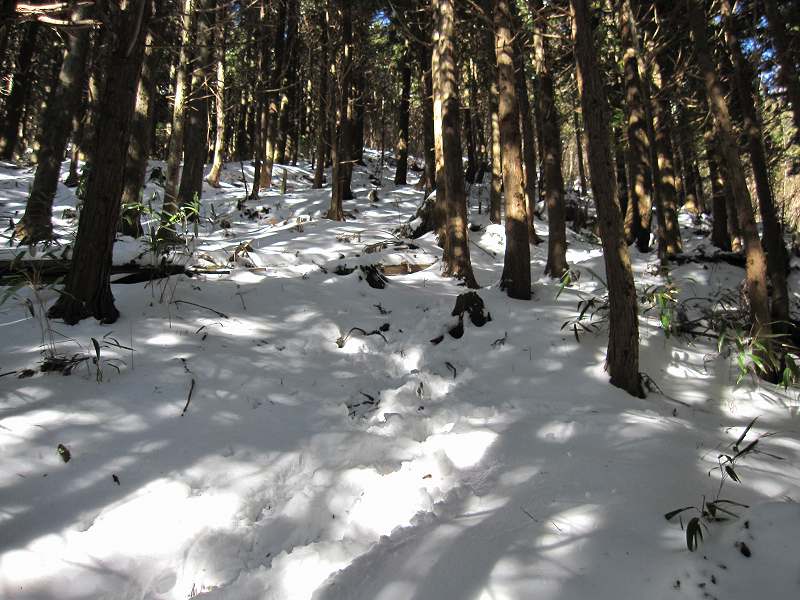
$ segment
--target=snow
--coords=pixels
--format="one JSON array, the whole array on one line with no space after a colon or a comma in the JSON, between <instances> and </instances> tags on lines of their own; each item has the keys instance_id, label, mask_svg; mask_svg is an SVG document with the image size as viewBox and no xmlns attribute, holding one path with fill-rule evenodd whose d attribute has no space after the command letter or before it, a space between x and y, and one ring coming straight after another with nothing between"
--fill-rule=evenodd
<instances>
[{"instance_id":1,"label":"snow","mask_svg":"<svg viewBox=\"0 0 800 600\"><path fill-rule=\"evenodd\" d=\"M534 300L510 301L497 285L503 261L504 229L476 213L481 186L473 186L471 220L485 229L471 234L472 262L492 321L479 329L466 320L462 339L447 336L455 297L464 289L439 276L439 252L431 236L395 248L392 229L412 216L423 196L411 186L395 187L387 168L379 204L367 201L375 159L353 173L357 199L344 204L354 218L340 224L323 219L331 190L310 190L309 166L289 167L289 193L267 192L249 209L270 208L252 220L237 213L239 165L228 165L221 189L204 189L204 220L191 257L181 251L172 259L230 271L226 274L186 276L112 287L122 318L110 327L88 320L72 328L54 321L57 349L67 355L93 352L91 338L101 341L101 382L90 360L66 376L0 377L0 597L19 599L374 599L561 598L800 598L800 440L797 392L745 379L738 387L732 360L717 356L714 341L666 339L653 310L641 317L641 367L663 391L638 400L609 385L603 367L606 333L584 333L577 339L563 323L577 315L577 301L602 292L603 265L600 247L570 232L568 259L581 277L567 289L543 276L547 244L532 248ZM717 457L757 415L751 434L766 453L747 456L737 467L742 483L726 482L723 496L752 506L731 523L711 525L698 552L687 551L684 531L663 513L714 497L718 487ZM30 289L0 306L0 374L39 366L42 329L23 303ZM736 287L743 271L728 264L688 264L670 269L684 299ZM20 217L32 171L0 168L0 214ZM391 275L385 289L370 288L359 269L342 276L334 271L373 263L433 265L410 275ZM72 191L60 186L54 213L61 244L68 244L76 223L63 212L76 206ZM115 247L115 263L158 261L144 242L126 239ZM639 288L666 283L650 273L653 257L631 250ZM685 241L693 248L708 243L683 216ZM70 450L68 463L55 450L60 443ZM383 241L389 247L366 253L366 246ZM57 293L47 288L39 293L49 303ZM0 260L19 253L6 245ZM277 166L274 190L283 175Z\"/></svg>"}]
</instances>

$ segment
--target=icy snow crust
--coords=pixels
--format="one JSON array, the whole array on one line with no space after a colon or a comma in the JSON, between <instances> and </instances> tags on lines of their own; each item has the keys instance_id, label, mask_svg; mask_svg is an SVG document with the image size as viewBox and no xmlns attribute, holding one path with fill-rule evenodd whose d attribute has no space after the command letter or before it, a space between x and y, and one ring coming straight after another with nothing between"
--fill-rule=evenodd
<instances>
[{"instance_id":1,"label":"icy snow crust","mask_svg":"<svg viewBox=\"0 0 800 600\"><path fill-rule=\"evenodd\" d=\"M418 248L385 248L365 254L365 245L393 239L391 230L412 216L423 195L411 186L395 187L387 167L378 204L368 203L369 173L376 173L376 156L369 155L366 167L356 167L353 186L357 199L344 204L352 219L340 224L323 219L331 190L310 190L308 165L288 168L288 194L278 194L282 169L276 166L273 190L262 194L260 217L248 220L234 209L243 193L238 164L227 166L222 189L204 189L203 216L219 215L215 227L204 221L192 256L172 259L231 273L112 286L122 317L111 327L88 320L73 328L55 321L60 352L86 352L107 333L135 351L103 347L103 359L117 358L122 372L104 366L101 384L87 365L68 376L0 377L0 597L11 599L325 599L441 599L800 598L800 485L797 393L746 381L737 388L730 361L716 357L713 342L665 339L653 312L641 317L641 367L674 401L656 393L641 401L610 386L603 368L606 335L583 335L579 344L562 323L575 315L578 299L601 291L602 259L599 247L570 232L569 262L582 273L579 281L556 298L560 284L543 277L547 243L532 249L535 296L531 302L510 301L496 286L502 267L504 230L476 212L489 201L485 185L470 188L471 221L486 228L470 235L472 260L492 321L480 329L468 324L461 340L446 335L455 298L464 289L438 275L440 253L430 235L416 241ZM742 484L728 483L724 496L754 506L735 523L711 529L699 551L690 555L679 525L665 521L663 514L717 493L716 456L758 414L752 435L775 431L761 445L784 460L752 455L738 469ZM0 373L38 366L41 330L18 297L0 306ZM674 267L671 276L686 298L739 284L742 270L722 263ZM373 289L355 272L337 276L336 267L376 263L434 265L411 275L392 276L386 289ZM32 171L0 168L0 215L19 219ZM63 211L76 205L72 191L60 186L55 209L57 230L66 244L76 225ZM115 263L153 261L143 242L122 238L115 248ZM631 250L639 287L665 282L646 273L651 257ZM708 242L684 216L684 237L691 250ZM339 348L337 341L355 326L369 332L389 323L382 336L352 333ZM71 461L64 463L56 450L59 443L70 449ZM171 301L185 300L223 312L227 319L206 309ZM196 384L185 416L180 417L193 379ZM753 551L748 559L737 548L741 540ZM231 258L244 241L252 248ZM18 252L5 246L2 260Z\"/></svg>"}]
</instances>

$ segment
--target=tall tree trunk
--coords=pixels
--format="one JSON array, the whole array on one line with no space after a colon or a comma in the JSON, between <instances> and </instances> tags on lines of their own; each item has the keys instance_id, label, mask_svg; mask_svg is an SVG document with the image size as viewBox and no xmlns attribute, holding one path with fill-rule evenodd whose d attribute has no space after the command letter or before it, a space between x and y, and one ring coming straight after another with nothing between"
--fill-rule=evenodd
<instances>
[{"instance_id":1,"label":"tall tree trunk","mask_svg":"<svg viewBox=\"0 0 800 600\"><path fill-rule=\"evenodd\" d=\"M325 176L326 137L326 131L329 131L328 123L329 81L329 63L327 33L328 29L327 24L326 12L322 9L317 15L321 38L320 43L320 55L318 59L316 98L315 135L315 165L313 189L318 189L322 188Z\"/></svg>"},{"instance_id":2,"label":"tall tree trunk","mask_svg":"<svg viewBox=\"0 0 800 600\"><path fill-rule=\"evenodd\" d=\"M561 158L560 120L555 101L555 85L550 71L551 51L548 39L547 22L549 11L544 10L542 0L528 0L528 5L534 20L534 60L538 85L536 95L542 124L540 153L543 159L543 177L544 197L548 212L548 252L545 273L554 278L560 279L568 269L566 254L567 243L564 198L564 187Z\"/></svg>"},{"instance_id":3,"label":"tall tree trunk","mask_svg":"<svg viewBox=\"0 0 800 600\"><path fill-rule=\"evenodd\" d=\"M142 194L146 177L148 155L151 144L152 125L156 95L156 75L160 56L154 49L152 36L148 35L136 100L135 113L131 126L131 131L124 172L125 179L122 200L122 213L120 221L120 233L137 238L143 234L140 218L141 210L137 207L145 202Z\"/></svg>"},{"instance_id":4,"label":"tall tree trunk","mask_svg":"<svg viewBox=\"0 0 800 600\"><path fill-rule=\"evenodd\" d=\"M190 41L192 33L195 10L194 0L183 0L181 18L181 44L175 73L174 96L171 129L171 133L167 149L164 193L162 214L165 219L178 212L178 190L180 179L181 162L183 157L185 125L190 54Z\"/></svg>"},{"instance_id":5,"label":"tall tree trunk","mask_svg":"<svg viewBox=\"0 0 800 600\"><path fill-rule=\"evenodd\" d=\"M37 37L40 27L37 20L24 25L24 29L11 86L11 92L5 104L5 112L2 125L0 129L0 160L11 160L15 152L18 141L19 129L30 94L31 86L34 79L31 72L33 56L37 45Z\"/></svg>"},{"instance_id":6,"label":"tall tree trunk","mask_svg":"<svg viewBox=\"0 0 800 600\"><path fill-rule=\"evenodd\" d=\"M586 197L588 189L586 177L584 158L583 139L584 133L580 123L579 112L575 106L572 111L573 117L573 125L575 137L576 149L577 167L579 178L579 186L581 197Z\"/></svg>"},{"instance_id":7,"label":"tall tree trunk","mask_svg":"<svg viewBox=\"0 0 800 600\"><path fill-rule=\"evenodd\" d=\"M209 20L213 9L213 0L196 0L196 32L194 38L196 46L191 81L191 95L188 101L187 130L184 141L184 166L179 187L178 196L182 208L189 207L201 198L205 162L208 155L208 90L209 68L212 63L212 34ZM193 221L199 218L197 214L189 214Z\"/></svg>"},{"instance_id":8,"label":"tall tree trunk","mask_svg":"<svg viewBox=\"0 0 800 600\"><path fill-rule=\"evenodd\" d=\"M631 222L633 227L627 232L629 243L635 242L638 249L642 252L648 252L650 248L651 218L653 203L653 166L651 162L651 144L648 134L646 101L638 66L633 16L631 11L630 0L622 0L619 9L619 26L623 48L623 68L627 123L628 152L629 202L627 210L626 224Z\"/></svg>"},{"instance_id":9,"label":"tall tree trunk","mask_svg":"<svg viewBox=\"0 0 800 600\"><path fill-rule=\"evenodd\" d=\"M521 34L516 31L516 20L515 8L514 4L509 4L512 19L511 24L514 35L512 42L515 82L515 87L522 140L523 186L525 195L526 213L529 230L529 239L531 243L538 244L542 242L535 230L534 223L534 218L538 196L536 191L537 173L536 138L533 123L533 113L530 106L526 72L526 64L522 52Z\"/></svg>"},{"instance_id":10,"label":"tall tree trunk","mask_svg":"<svg viewBox=\"0 0 800 600\"><path fill-rule=\"evenodd\" d=\"M454 45L455 13L453 0L433 0L434 22L433 47L431 67L432 74L435 136L440 141L441 157L441 175L446 213L446 221L443 266L443 275L463 280L468 287L478 288L472 269L468 241L465 185L462 167L462 150L460 137L459 106Z\"/></svg>"},{"instance_id":11,"label":"tall tree trunk","mask_svg":"<svg viewBox=\"0 0 800 600\"><path fill-rule=\"evenodd\" d=\"M226 142L225 116L226 111L225 92L225 64L227 17L227 2L223 0L217 0L217 10L216 27L214 34L214 48L216 59L216 78L214 90L216 131L214 147L214 155L211 169L206 180L213 187L218 188L224 157Z\"/></svg>"},{"instance_id":12,"label":"tall tree trunk","mask_svg":"<svg viewBox=\"0 0 800 600\"><path fill-rule=\"evenodd\" d=\"M611 383L638 397L644 397L639 370L638 307L629 254L623 237L622 218L616 198L616 185L610 146L609 109L597 57L587 0L570 0L572 30L577 66L577 75L588 142L588 155L593 192L597 208L609 294L609 340L606 364Z\"/></svg>"},{"instance_id":13,"label":"tall tree trunk","mask_svg":"<svg viewBox=\"0 0 800 600\"><path fill-rule=\"evenodd\" d=\"M499 92L495 78L491 86L489 102L490 109L491 129L491 166L492 172L491 177L490 200L490 223L500 224L502 219L502 198L503 176L502 153L499 113L498 96Z\"/></svg>"},{"instance_id":14,"label":"tall tree trunk","mask_svg":"<svg viewBox=\"0 0 800 600\"><path fill-rule=\"evenodd\" d=\"M103 157L89 173L83 209L81 213L71 265L63 292L48 313L51 318L60 318L70 325L88 317L94 317L103 323L113 323L119 316L110 287L111 266L116 227L119 216L124 183L124 172L128 142L135 107L138 83L144 53L145 39L151 12L150 0L139 0L127 4L124 9L111 12L105 17L114 39L104 66L107 77L100 103L95 155Z\"/></svg>"},{"instance_id":15,"label":"tall tree trunk","mask_svg":"<svg viewBox=\"0 0 800 600\"><path fill-rule=\"evenodd\" d=\"M506 239L504 263L501 285L512 298L527 300L531 298L529 230L523 175L523 163L517 78L515 74L512 15L509 0L494 0L495 53L497 58L499 122L502 149Z\"/></svg>"},{"instance_id":16,"label":"tall tree trunk","mask_svg":"<svg viewBox=\"0 0 800 600\"><path fill-rule=\"evenodd\" d=\"M351 86L353 46L352 37L352 15L351 6L348 0L337 0L337 28L341 33L341 50L337 67L336 115L334 141L332 146L333 178L330 209L327 214L327 218L340 221L344 219L342 203L347 197L350 187L351 170L350 166L353 134Z\"/></svg>"},{"instance_id":17,"label":"tall tree trunk","mask_svg":"<svg viewBox=\"0 0 800 600\"><path fill-rule=\"evenodd\" d=\"M787 333L790 320L786 272L788 257L783 238L783 231L776 214L774 197L770 183L766 152L763 143L764 138L760 120L756 111L753 92L754 75L750 66L743 54L735 27L730 0L721 0L720 4L722 13L726 40L733 64L733 83L739 98L739 104L743 118L743 131L747 140L763 228L763 245L766 251L767 267L770 281L772 285L771 316L773 324L773 330L777 333Z\"/></svg>"},{"instance_id":18,"label":"tall tree trunk","mask_svg":"<svg viewBox=\"0 0 800 600\"><path fill-rule=\"evenodd\" d=\"M411 81L412 74L410 56L407 46L400 60L401 94L398 110L397 124L398 137L396 147L396 156L397 164L394 182L397 185L407 185L408 159L409 127Z\"/></svg>"},{"instance_id":19,"label":"tall tree trunk","mask_svg":"<svg viewBox=\"0 0 800 600\"><path fill-rule=\"evenodd\" d=\"M681 156L682 176L681 176L684 193L684 206L685 210L695 216L699 216L702 211L701 199L698 192L699 183L696 177L696 154L694 150L694 137L692 133L686 107L680 106L676 110L678 121L676 131L678 149Z\"/></svg>"},{"instance_id":20,"label":"tall tree trunk","mask_svg":"<svg viewBox=\"0 0 800 600\"><path fill-rule=\"evenodd\" d=\"M658 201L657 208L659 219L659 253L662 258L670 259L682 252L682 243L678 218L678 197L676 185L676 174L672 147L671 108L667 90L670 74L667 70L666 61L660 64L656 59L652 69L652 81L655 94L653 105L653 114L658 177L656 183Z\"/></svg>"},{"instance_id":21,"label":"tall tree trunk","mask_svg":"<svg viewBox=\"0 0 800 600\"><path fill-rule=\"evenodd\" d=\"M34 244L52 238L52 207L61 171L61 165L72 129L73 121L82 99L85 80L89 33L88 29L79 29L67 34L67 46L55 90L47 105L42 120L46 126L42 127L39 138L38 163L24 215L17 229L23 243ZM81 6L72 10L72 19L78 20L90 17L88 7Z\"/></svg>"},{"instance_id":22,"label":"tall tree trunk","mask_svg":"<svg viewBox=\"0 0 800 600\"><path fill-rule=\"evenodd\" d=\"M796 61L797 55L791 51L790 45L784 21L779 11L778 3L774 0L764 0L764 4L769 32L772 39L779 68L779 82L785 88L787 98L791 107L795 129L795 143L800 144L800 77L796 68Z\"/></svg>"},{"instance_id":23,"label":"tall tree trunk","mask_svg":"<svg viewBox=\"0 0 800 600\"><path fill-rule=\"evenodd\" d=\"M728 228L728 217L726 203L728 192L719 165L718 153L713 133L709 128L704 134L704 140L712 192L712 215L713 215L711 240L715 246L725 251L730 251L732 246Z\"/></svg>"},{"instance_id":24,"label":"tall tree trunk","mask_svg":"<svg viewBox=\"0 0 800 600\"><path fill-rule=\"evenodd\" d=\"M703 81L714 124L720 152L735 203L737 215L745 247L747 288L754 336L769 336L771 332L769 303L767 287L767 268L766 257L760 242L742 164L740 159L728 105L711 58L705 12L698 0L689 0L689 22L697 61ZM761 340L768 345L771 340L767 337Z\"/></svg>"}]
</instances>

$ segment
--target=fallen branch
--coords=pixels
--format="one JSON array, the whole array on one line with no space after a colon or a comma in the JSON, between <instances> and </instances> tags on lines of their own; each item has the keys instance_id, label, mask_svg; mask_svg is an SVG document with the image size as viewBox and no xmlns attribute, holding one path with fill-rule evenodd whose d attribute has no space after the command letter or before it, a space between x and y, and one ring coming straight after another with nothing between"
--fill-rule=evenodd
<instances>
[{"instance_id":1,"label":"fallen branch","mask_svg":"<svg viewBox=\"0 0 800 600\"><path fill-rule=\"evenodd\" d=\"M188 409L192 396L195 385L195 380L196 379L192 378L188 395L187 400L183 409L181 413L181 417L185 415Z\"/></svg>"},{"instance_id":2,"label":"fallen branch","mask_svg":"<svg viewBox=\"0 0 800 600\"><path fill-rule=\"evenodd\" d=\"M229 319L229 316L224 313L213 308L202 305L188 301L180 300L173 300L173 304L177 305L180 304L184 304L193 306L204 309L210 311L223 318Z\"/></svg>"}]
</instances>

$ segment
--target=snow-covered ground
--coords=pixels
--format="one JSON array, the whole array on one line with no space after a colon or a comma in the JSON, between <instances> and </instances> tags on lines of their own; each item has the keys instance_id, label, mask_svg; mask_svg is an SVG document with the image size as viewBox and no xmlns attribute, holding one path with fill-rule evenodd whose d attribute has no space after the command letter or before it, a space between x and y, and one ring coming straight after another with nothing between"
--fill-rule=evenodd
<instances>
[{"instance_id":1,"label":"snow-covered ground","mask_svg":"<svg viewBox=\"0 0 800 600\"><path fill-rule=\"evenodd\" d=\"M351 218L342 224L323 219L331 190L310 190L308 165L288 168L288 194L279 195L281 168L275 168L275 190L262 194L258 216L241 216L234 207L241 195L239 164L228 165L222 189L205 189L202 226L188 262L225 273L112 286L122 316L115 325L49 323L60 354L93 354L92 337L100 342L100 368L85 360L69 376L41 373L18 379L17 374L40 365L43 324L37 301L31 318L26 288L0 306L0 375L0 397L0 597L11 599L326 599L455 599L800 598L800 435L797 392L744 380L738 387L732 359L717 356L715 341L666 339L654 310L641 316L641 367L663 391L638 400L609 385L603 367L606 333L575 335L561 324L577 315L578 300L602 293L603 264L600 247L570 232L569 262L582 276L567 289L542 276L547 243L532 250L535 296L531 302L509 300L498 288L505 232L476 211L489 200L485 187L471 189L472 259L491 322L478 329L466 318L463 338L448 336L456 296L465 290L438 275L440 253L430 236L396 247L392 230L413 215L423 196L411 186L394 187L390 168L383 171L379 203L367 201L373 157L353 174L356 199L344 205ZM698 551L690 554L679 522L666 522L665 513L718 495L717 458L758 415L747 441L762 435L758 449L778 456L750 454L736 464L741 483L726 481L722 497L752 506L737 520L709 528ZM703 297L740 282L743 271L724 263L674 266L669 276L684 297ZM0 217L19 219L32 172L1 168ZM432 265L412 274L390 276L384 290L371 287L356 266L376 263ZM72 191L60 186L55 213L65 244L74 228ZM667 281L652 274L654 257L631 251L640 289ZM144 243L127 239L117 245L115 262L153 260ZM708 242L686 219L683 237L693 249ZM46 305L57 296L51 288L39 292ZM19 253L6 245L0 260Z\"/></svg>"}]
</instances>

